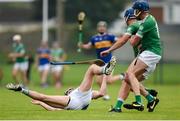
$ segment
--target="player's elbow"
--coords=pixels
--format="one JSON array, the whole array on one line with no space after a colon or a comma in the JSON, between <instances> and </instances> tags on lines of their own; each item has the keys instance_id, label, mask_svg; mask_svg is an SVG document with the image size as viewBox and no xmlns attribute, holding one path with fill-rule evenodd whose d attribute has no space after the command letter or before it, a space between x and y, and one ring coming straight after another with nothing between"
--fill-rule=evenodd
<instances>
[{"instance_id":1,"label":"player's elbow","mask_svg":"<svg viewBox=\"0 0 180 121\"><path fill-rule=\"evenodd\" d=\"M136 42L134 41L130 41L131 46L133 46L133 48L136 44Z\"/></svg>"},{"instance_id":2,"label":"player's elbow","mask_svg":"<svg viewBox=\"0 0 180 121\"><path fill-rule=\"evenodd\" d=\"M130 44L133 46L137 45L137 44L140 40L141 38L137 36L135 36L130 40Z\"/></svg>"}]
</instances>

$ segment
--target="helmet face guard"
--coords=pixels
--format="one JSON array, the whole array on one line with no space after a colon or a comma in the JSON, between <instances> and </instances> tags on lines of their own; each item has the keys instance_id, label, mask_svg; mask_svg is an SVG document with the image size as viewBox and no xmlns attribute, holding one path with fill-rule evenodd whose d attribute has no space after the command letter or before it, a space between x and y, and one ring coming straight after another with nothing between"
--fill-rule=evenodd
<instances>
[{"instance_id":1,"label":"helmet face guard","mask_svg":"<svg viewBox=\"0 0 180 121\"><path fill-rule=\"evenodd\" d=\"M134 15L137 17L143 12L137 9L134 10Z\"/></svg>"},{"instance_id":2,"label":"helmet face guard","mask_svg":"<svg viewBox=\"0 0 180 121\"><path fill-rule=\"evenodd\" d=\"M150 8L149 3L147 1L141 0L143 1L138 1L133 4L133 8L135 11L134 10L134 14L137 18L142 12L148 12Z\"/></svg>"}]
</instances>

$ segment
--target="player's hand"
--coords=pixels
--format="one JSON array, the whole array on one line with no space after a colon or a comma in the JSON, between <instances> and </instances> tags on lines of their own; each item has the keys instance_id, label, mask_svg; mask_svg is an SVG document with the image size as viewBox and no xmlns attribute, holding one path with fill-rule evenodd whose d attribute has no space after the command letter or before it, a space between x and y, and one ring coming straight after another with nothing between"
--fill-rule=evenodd
<instances>
[{"instance_id":1,"label":"player's hand","mask_svg":"<svg viewBox=\"0 0 180 121\"><path fill-rule=\"evenodd\" d=\"M82 48L83 44L82 42L78 42L78 45L76 45L80 48Z\"/></svg>"},{"instance_id":2,"label":"player's hand","mask_svg":"<svg viewBox=\"0 0 180 121\"><path fill-rule=\"evenodd\" d=\"M14 53L11 53L7 56L10 58L14 58Z\"/></svg>"},{"instance_id":3,"label":"player's hand","mask_svg":"<svg viewBox=\"0 0 180 121\"><path fill-rule=\"evenodd\" d=\"M40 105L41 102L37 100L32 100L31 102L33 103L31 104Z\"/></svg>"},{"instance_id":4,"label":"player's hand","mask_svg":"<svg viewBox=\"0 0 180 121\"><path fill-rule=\"evenodd\" d=\"M106 50L102 52L99 54L103 57L106 56L111 52L108 50Z\"/></svg>"}]
</instances>

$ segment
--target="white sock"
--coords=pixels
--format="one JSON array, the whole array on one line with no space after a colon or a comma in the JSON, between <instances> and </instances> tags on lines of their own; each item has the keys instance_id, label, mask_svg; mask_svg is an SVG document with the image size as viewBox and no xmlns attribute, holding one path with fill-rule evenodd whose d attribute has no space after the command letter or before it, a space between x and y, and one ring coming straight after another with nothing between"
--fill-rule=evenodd
<instances>
[{"instance_id":1,"label":"white sock","mask_svg":"<svg viewBox=\"0 0 180 121\"><path fill-rule=\"evenodd\" d=\"M29 90L24 88L22 88L21 92L26 95L29 95Z\"/></svg>"},{"instance_id":2,"label":"white sock","mask_svg":"<svg viewBox=\"0 0 180 121\"><path fill-rule=\"evenodd\" d=\"M120 101L124 102L125 101L121 98L117 98L118 101Z\"/></svg>"},{"instance_id":3,"label":"white sock","mask_svg":"<svg viewBox=\"0 0 180 121\"><path fill-rule=\"evenodd\" d=\"M125 79L125 75L121 74L120 75L120 80L124 80Z\"/></svg>"}]
</instances>

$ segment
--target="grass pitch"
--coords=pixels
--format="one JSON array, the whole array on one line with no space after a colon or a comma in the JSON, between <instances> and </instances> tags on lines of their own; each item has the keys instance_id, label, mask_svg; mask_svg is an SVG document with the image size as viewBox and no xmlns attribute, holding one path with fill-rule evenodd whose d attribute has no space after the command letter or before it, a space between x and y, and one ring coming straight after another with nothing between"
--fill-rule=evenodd
<instances>
[{"instance_id":1,"label":"grass pitch","mask_svg":"<svg viewBox=\"0 0 180 121\"><path fill-rule=\"evenodd\" d=\"M160 102L154 112L150 113L145 109L143 112L133 111L127 110L123 108L123 113L108 113L110 105L114 105L116 101L117 95L120 85L120 81L108 86L108 91L112 99L108 101L104 101L101 99L93 101L92 102L89 107L87 111L58 111L50 112L45 110L39 106L33 105L30 103L31 99L27 97L22 94L10 91L5 89L4 86L6 83L11 82L11 78L10 73L11 66L4 66L3 69L5 73L4 78L2 82L2 86L0 88L0 119L41 119L45 120L50 119L54 120L63 119L84 119L88 120L92 119L101 120L108 120L106 119L115 120L119 120L128 119L139 120L150 119L148 120L157 119L155 120L162 119L180 119L180 85L177 81L175 85L169 85L170 81L179 80L178 73L179 66L176 65L175 68L171 65L165 65L165 74L164 78L167 83L163 85L157 84L156 85L152 84L153 76L149 79L150 81L145 82L146 87L157 89L159 93ZM63 94L64 90L70 87L76 87L80 83L84 73L88 66L73 66L67 68L65 72L65 76L63 80L64 84L63 88L59 90L54 89L52 86L48 88L43 89L39 87L39 80L37 72L34 69L33 73L32 80L31 84L29 88L46 94L55 95ZM131 94L126 102L131 103L134 99L133 93ZM124 71L127 66L116 66ZM98 89L97 84L92 89ZM117 68L115 74L120 73ZM173 71L177 74L178 75L173 75ZM143 102L146 107L145 99ZM172 71L171 69L176 69ZM51 78L48 79L51 80Z\"/></svg>"}]
</instances>

